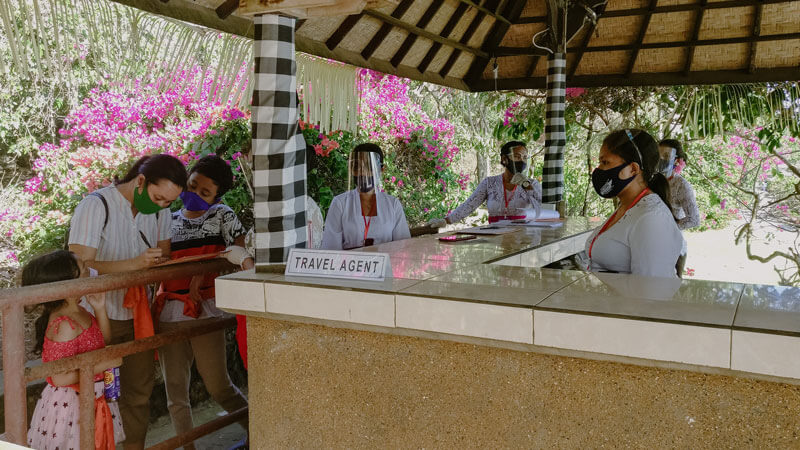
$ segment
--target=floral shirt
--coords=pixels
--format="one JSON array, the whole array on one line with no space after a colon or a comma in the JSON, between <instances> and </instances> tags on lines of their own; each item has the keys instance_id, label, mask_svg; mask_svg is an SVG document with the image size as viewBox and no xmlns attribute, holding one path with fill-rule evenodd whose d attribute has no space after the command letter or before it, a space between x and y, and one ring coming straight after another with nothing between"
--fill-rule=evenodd
<instances>
[{"instance_id":1,"label":"floral shirt","mask_svg":"<svg viewBox=\"0 0 800 450\"><path fill-rule=\"evenodd\" d=\"M670 202L673 215L679 228L683 230L699 226L700 224L700 215L696 200L695 193L690 183L679 174L675 174L669 179L670 197Z\"/></svg>"},{"instance_id":2,"label":"floral shirt","mask_svg":"<svg viewBox=\"0 0 800 450\"><path fill-rule=\"evenodd\" d=\"M530 190L525 190L521 186L511 191L504 191L502 174L485 178L478 186L471 196L462 204L447 216L452 223L459 222L468 216L486 201L489 216L524 216L526 208L534 208L538 216L541 207L542 189L538 181L531 180L532 185Z\"/></svg>"}]
</instances>

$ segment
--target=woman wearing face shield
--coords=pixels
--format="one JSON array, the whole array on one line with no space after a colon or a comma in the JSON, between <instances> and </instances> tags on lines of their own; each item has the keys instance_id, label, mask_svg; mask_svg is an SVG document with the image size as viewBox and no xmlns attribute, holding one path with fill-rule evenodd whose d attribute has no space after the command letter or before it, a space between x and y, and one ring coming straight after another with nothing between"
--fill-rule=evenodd
<instances>
[{"instance_id":1,"label":"woman wearing face shield","mask_svg":"<svg viewBox=\"0 0 800 450\"><path fill-rule=\"evenodd\" d=\"M683 247L684 240L672 217L668 202L668 186L666 178L655 170L659 159L658 147L655 140L643 130L631 129L615 131L605 138L600 151L598 167L592 172L592 184L601 198L618 198L619 206L603 225L594 231L587 241L586 248L590 271L626 273L660 277L677 277L676 263Z\"/></svg>"},{"instance_id":2,"label":"woman wearing face shield","mask_svg":"<svg viewBox=\"0 0 800 450\"><path fill-rule=\"evenodd\" d=\"M440 228L448 224L459 222L468 216L486 201L489 214L489 224L502 220L526 219L525 209L534 209L537 217L540 211L542 191L541 186L538 181L529 179L524 173L528 166L529 156L525 143L517 141L510 141L503 145L500 150L501 162L505 170L502 174L488 177L481 182L471 196L444 219L433 219L428 222L428 226L432 228Z\"/></svg>"},{"instance_id":3,"label":"woman wearing face shield","mask_svg":"<svg viewBox=\"0 0 800 450\"><path fill-rule=\"evenodd\" d=\"M668 179L670 192L670 206L679 229L684 230L700 226L700 215L696 200L695 193L690 183L680 174L686 163L686 155L679 141L666 138L659 143L660 160L658 170Z\"/></svg>"},{"instance_id":4,"label":"woman wearing face shield","mask_svg":"<svg viewBox=\"0 0 800 450\"><path fill-rule=\"evenodd\" d=\"M378 145L368 143L357 145L350 156L349 169L349 181L351 189L335 197L330 206L325 223L321 248L334 250L355 248L410 238L410 234L403 208L398 199L381 191L383 162L383 153Z\"/></svg>"}]
</instances>

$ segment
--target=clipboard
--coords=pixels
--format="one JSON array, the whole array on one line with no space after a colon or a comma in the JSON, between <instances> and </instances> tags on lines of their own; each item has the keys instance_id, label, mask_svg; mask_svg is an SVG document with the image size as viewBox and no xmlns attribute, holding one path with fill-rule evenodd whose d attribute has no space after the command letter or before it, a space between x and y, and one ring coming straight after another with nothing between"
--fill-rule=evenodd
<instances>
[{"instance_id":1,"label":"clipboard","mask_svg":"<svg viewBox=\"0 0 800 450\"><path fill-rule=\"evenodd\" d=\"M219 251L215 252L206 254L187 256L183 257L156 264L150 267L158 267L188 262L192 262L216 258L222 256L230 251Z\"/></svg>"}]
</instances>

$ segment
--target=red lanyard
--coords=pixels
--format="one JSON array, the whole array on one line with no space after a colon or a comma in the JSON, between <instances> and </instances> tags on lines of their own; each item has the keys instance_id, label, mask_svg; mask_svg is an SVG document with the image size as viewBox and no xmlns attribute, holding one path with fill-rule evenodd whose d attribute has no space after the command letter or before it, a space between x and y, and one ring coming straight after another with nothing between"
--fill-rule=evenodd
<instances>
[{"instance_id":1,"label":"red lanyard","mask_svg":"<svg viewBox=\"0 0 800 450\"><path fill-rule=\"evenodd\" d=\"M610 223L617 213L615 212L604 224L598 233L593 239L589 247L588 255L590 259L591 257L592 248L597 238L610 227ZM640 199L650 191L649 188L647 188L641 192L628 207L623 215L634 206L637 204Z\"/></svg>"},{"instance_id":2,"label":"red lanyard","mask_svg":"<svg viewBox=\"0 0 800 450\"><path fill-rule=\"evenodd\" d=\"M365 226L364 235L364 239L366 242L368 232L370 227L371 221L372 216L371 215L368 221L367 216L363 216L362 214L362 217L364 221Z\"/></svg>"},{"instance_id":3,"label":"red lanyard","mask_svg":"<svg viewBox=\"0 0 800 450\"><path fill-rule=\"evenodd\" d=\"M362 213L362 217L364 221L365 230L364 231L364 239L366 242L368 232L371 224L371 220L373 215L377 215L377 199L375 199L371 207L369 214L370 214L369 219L367 219L368 216Z\"/></svg>"},{"instance_id":4,"label":"red lanyard","mask_svg":"<svg viewBox=\"0 0 800 450\"><path fill-rule=\"evenodd\" d=\"M508 210L508 205L511 199L507 198L506 191L505 187L503 185L503 190L505 206L505 211L507 214ZM513 193L516 190L517 186L515 185L511 192ZM512 194L512 198L513 200L513 196Z\"/></svg>"}]
</instances>

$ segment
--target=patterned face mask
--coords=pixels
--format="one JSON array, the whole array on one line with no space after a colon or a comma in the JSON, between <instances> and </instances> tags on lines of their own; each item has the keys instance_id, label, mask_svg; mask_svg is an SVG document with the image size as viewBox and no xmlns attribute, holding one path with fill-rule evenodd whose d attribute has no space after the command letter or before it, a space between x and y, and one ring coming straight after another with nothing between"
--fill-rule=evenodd
<instances>
[{"instance_id":1,"label":"patterned face mask","mask_svg":"<svg viewBox=\"0 0 800 450\"><path fill-rule=\"evenodd\" d=\"M626 179L620 179L619 175L623 169L631 163L624 163L616 167L604 170L597 168L594 170L591 177L594 189L602 198L612 198L617 196L635 177L634 175Z\"/></svg>"}]
</instances>

